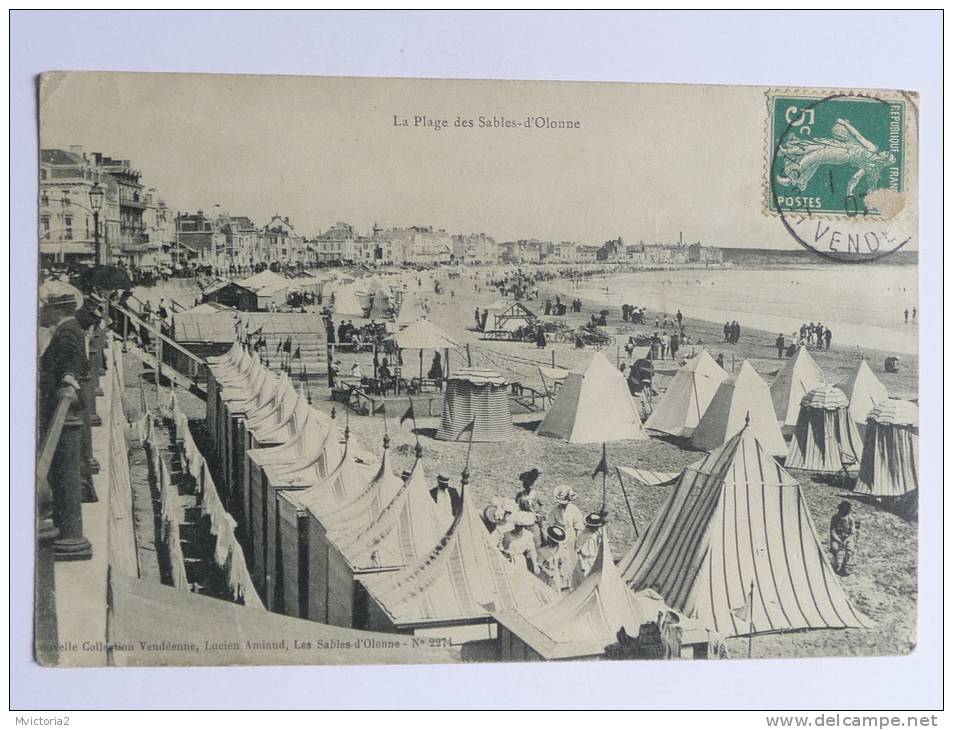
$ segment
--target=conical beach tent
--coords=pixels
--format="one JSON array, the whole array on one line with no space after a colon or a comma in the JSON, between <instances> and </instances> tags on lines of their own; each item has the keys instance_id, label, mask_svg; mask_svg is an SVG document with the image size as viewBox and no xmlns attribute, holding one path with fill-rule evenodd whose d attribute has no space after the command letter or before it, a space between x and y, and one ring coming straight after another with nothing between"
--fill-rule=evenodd
<instances>
[{"instance_id":1,"label":"conical beach tent","mask_svg":"<svg viewBox=\"0 0 953 730\"><path fill-rule=\"evenodd\" d=\"M880 497L900 497L918 489L919 461L918 409L912 402L890 399L878 403L868 416L864 450L855 492Z\"/></svg>"},{"instance_id":2,"label":"conical beach tent","mask_svg":"<svg viewBox=\"0 0 953 730\"><path fill-rule=\"evenodd\" d=\"M624 375L614 368L601 352L596 352L588 364L576 368L569 374L546 415L537 430L537 434L556 438L573 443L593 443L624 440L646 439L636 406L630 395Z\"/></svg>"},{"instance_id":3,"label":"conical beach tent","mask_svg":"<svg viewBox=\"0 0 953 730\"><path fill-rule=\"evenodd\" d=\"M436 434L437 440L452 441L465 441L471 439L475 442L505 442L514 439L516 434L510 409L508 384L504 378L494 371L471 368L464 368L450 376L447 381L440 425ZM472 436L469 428L472 423Z\"/></svg>"},{"instance_id":4,"label":"conical beach tent","mask_svg":"<svg viewBox=\"0 0 953 730\"><path fill-rule=\"evenodd\" d=\"M848 414L848 399L838 388L828 385L819 385L802 398L800 411L785 463L786 468L833 474L845 469L859 465L863 449L860 436L855 424Z\"/></svg>"},{"instance_id":5,"label":"conical beach tent","mask_svg":"<svg viewBox=\"0 0 953 730\"><path fill-rule=\"evenodd\" d=\"M703 348L699 353L678 370L661 400L655 405L651 414L644 424L645 428L679 437L689 437L706 411L719 386L729 378L729 375Z\"/></svg>"},{"instance_id":6,"label":"conical beach tent","mask_svg":"<svg viewBox=\"0 0 953 730\"><path fill-rule=\"evenodd\" d=\"M784 456L788 451L776 419L768 387L749 362L744 361L734 381L726 381L721 384L699 423L692 433L691 442L694 447L709 451L718 448L748 423L749 429L771 456Z\"/></svg>"},{"instance_id":7,"label":"conical beach tent","mask_svg":"<svg viewBox=\"0 0 953 730\"><path fill-rule=\"evenodd\" d=\"M504 660L544 659L549 660L603 656L606 646L616 641L618 631L623 628L630 637L638 637L643 623L657 623L661 615L672 618L670 609L655 591L633 592L623 581L613 561L608 538L604 531L597 558L592 570L579 586L556 602L533 611L494 612L494 617L501 626L500 642ZM681 634L681 646L692 655L696 646L702 656L717 656L721 642L713 628L685 616L674 615Z\"/></svg>"},{"instance_id":8,"label":"conical beach tent","mask_svg":"<svg viewBox=\"0 0 953 730\"><path fill-rule=\"evenodd\" d=\"M746 428L702 460L685 468L673 492L635 546L619 565L624 579L633 590L654 589L672 608L712 626L722 635L733 636L756 633L812 628L867 627L871 622L853 607L832 568L818 536L798 482L773 459L750 428Z\"/></svg>"},{"instance_id":9,"label":"conical beach tent","mask_svg":"<svg viewBox=\"0 0 953 730\"><path fill-rule=\"evenodd\" d=\"M791 428L797 423L801 400L812 388L825 382L823 373L809 353L806 347L798 347L795 357L788 359L775 378L770 387L771 396L777 419L784 427Z\"/></svg>"},{"instance_id":10,"label":"conical beach tent","mask_svg":"<svg viewBox=\"0 0 953 730\"><path fill-rule=\"evenodd\" d=\"M861 360L848 378L837 386L845 393L849 401L848 411L853 421L862 427L866 425L867 417L877 404L888 399L888 393L886 388L872 371L866 360Z\"/></svg>"},{"instance_id":11,"label":"conical beach tent","mask_svg":"<svg viewBox=\"0 0 953 730\"><path fill-rule=\"evenodd\" d=\"M363 317L365 312L365 308L359 298L356 289L356 285L353 283L337 287L334 291L333 314L337 316L352 317Z\"/></svg>"},{"instance_id":12,"label":"conical beach tent","mask_svg":"<svg viewBox=\"0 0 953 730\"><path fill-rule=\"evenodd\" d=\"M450 627L474 625L490 626L492 611L516 609L528 610L552 603L558 596L553 590L525 568L509 562L491 542L489 534L468 494L464 490L462 508L445 534L429 553L415 563L395 573L362 578L370 599L369 624L387 630L419 629L432 625L450 632L441 635L460 636Z\"/></svg>"},{"instance_id":13,"label":"conical beach tent","mask_svg":"<svg viewBox=\"0 0 953 730\"><path fill-rule=\"evenodd\" d=\"M412 291L408 291L403 293L400 307L396 316L396 324L400 327L412 324L417 321L425 318L425 312L416 294Z\"/></svg>"}]
</instances>

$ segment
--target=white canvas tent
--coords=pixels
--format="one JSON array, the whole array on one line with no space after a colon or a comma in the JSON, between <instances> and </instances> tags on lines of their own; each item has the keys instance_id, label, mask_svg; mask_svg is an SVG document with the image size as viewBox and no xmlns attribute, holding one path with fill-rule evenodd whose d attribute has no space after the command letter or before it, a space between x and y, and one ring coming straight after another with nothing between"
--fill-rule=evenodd
<instances>
[{"instance_id":1,"label":"white canvas tent","mask_svg":"<svg viewBox=\"0 0 953 730\"><path fill-rule=\"evenodd\" d=\"M863 428L866 424L867 417L877 404L888 399L888 392L886 388L873 372L869 366L866 360L860 360L857 366L852 372L848 378L837 385L849 399L848 411L852 420Z\"/></svg>"},{"instance_id":2,"label":"white canvas tent","mask_svg":"<svg viewBox=\"0 0 953 730\"><path fill-rule=\"evenodd\" d=\"M644 424L645 428L679 437L689 436L698 424L715 395L719 386L730 377L704 349L703 349L677 371L667 390Z\"/></svg>"},{"instance_id":3,"label":"white canvas tent","mask_svg":"<svg viewBox=\"0 0 953 730\"><path fill-rule=\"evenodd\" d=\"M849 416L847 397L838 388L828 385L819 385L802 398L800 411L785 463L786 468L834 474L859 465L862 453L862 443L856 426Z\"/></svg>"},{"instance_id":4,"label":"white canvas tent","mask_svg":"<svg viewBox=\"0 0 953 730\"><path fill-rule=\"evenodd\" d=\"M801 400L812 388L825 382L824 375L805 347L798 347L796 354L785 363L770 386L770 392L777 419L785 428L793 428L797 421Z\"/></svg>"},{"instance_id":5,"label":"white canvas tent","mask_svg":"<svg viewBox=\"0 0 953 730\"><path fill-rule=\"evenodd\" d=\"M516 610L494 613L494 617L501 628L500 639L503 661L542 659L547 660L597 658L604 654L606 646L615 642L619 630L623 628L630 637L638 637L643 623L656 623L661 615L669 615L672 611L655 591L632 592L624 583L613 560L608 536L604 529L599 552L592 570L579 586L554 603L535 610L523 612ZM676 615L684 656L692 657L697 646L699 655L713 658L719 654L720 639L712 628L699 621Z\"/></svg>"},{"instance_id":6,"label":"white canvas tent","mask_svg":"<svg viewBox=\"0 0 953 730\"><path fill-rule=\"evenodd\" d=\"M755 435L771 456L784 456L787 452L787 447L777 422L768 387L749 362L745 360L734 380L725 381L720 385L702 418L692 433L691 442L697 449L712 450L718 448L750 421L749 431Z\"/></svg>"},{"instance_id":7,"label":"white canvas tent","mask_svg":"<svg viewBox=\"0 0 953 730\"><path fill-rule=\"evenodd\" d=\"M555 398L554 403L537 429L537 434L556 438L573 443L594 443L625 440L646 439L636 406L630 395L624 375L610 364L601 352L596 352L588 364L580 366L571 371Z\"/></svg>"},{"instance_id":8,"label":"white canvas tent","mask_svg":"<svg viewBox=\"0 0 953 730\"><path fill-rule=\"evenodd\" d=\"M746 427L709 455L684 470L674 490L630 553L618 564L624 579L633 590L655 589L669 606L710 626L725 636L815 628L868 627L871 622L854 608L834 572L818 535L798 482L771 457L751 428Z\"/></svg>"}]
</instances>

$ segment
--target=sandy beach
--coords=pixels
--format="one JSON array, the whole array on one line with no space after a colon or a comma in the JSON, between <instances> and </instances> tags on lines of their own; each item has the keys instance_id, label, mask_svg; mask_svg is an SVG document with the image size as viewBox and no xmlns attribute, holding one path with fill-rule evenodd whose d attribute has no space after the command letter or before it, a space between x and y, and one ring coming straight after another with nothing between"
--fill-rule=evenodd
<instances>
[{"instance_id":1,"label":"sandy beach","mask_svg":"<svg viewBox=\"0 0 953 730\"><path fill-rule=\"evenodd\" d=\"M797 474L823 545L827 547L827 525L840 500L850 499L863 526L854 573L843 582L854 604L877 623L872 630L824 630L755 637L752 656L761 657L900 654L913 650L916 640L917 525L853 497L850 491ZM470 462L472 498L482 507L495 495L513 496L520 486L516 475L534 465L543 473L537 485L549 508L556 484L569 484L580 494L579 505L585 512L600 508L603 482L589 478L602 452L599 445L571 445L534 434L543 413L513 413L517 428L517 441L507 444L474 444ZM445 294L431 297L431 319L462 345L469 344L472 365L497 369L507 377L541 389L539 364L571 368L592 358L593 350L559 344L540 351L531 343L485 341L472 329L474 307L483 307L499 299L499 292L488 290L465 276L445 282ZM435 479L438 469L458 483L468 444L437 441L433 438L440 417L418 417L418 431L415 435L409 421L399 428L396 417L389 417L387 426L397 469L410 465L417 436L423 446L429 472ZM747 327L741 314L742 336L737 345L722 344L721 324L686 315L685 325L713 356L722 353L728 369L748 358L761 374L774 373L781 365L773 345L777 334ZM704 453L683 448L667 440L652 437L649 441L609 443L607 449L609 464L674 472L699 459ZM869 348L863 352L893 397L917 398L917 357L904 356L901 373L883 373L883 359L894 352ZM608 529L617 558L632 546L636 534L615 475L607 485L607 501L612 520ZM626 486L637 528L644 529L669 493L666 487L638 487L631 481ZM857 348L833 344L831 351L810 351L829 380L839 383L856 363ZM583 285L575 294L583 299L583 312L562 318L570 324L580 324L600 309L610 308L607 332L623 328L620 311ZM380 449L385 427L383 418L350 416L350 429L372 450ZM572 294L567 280L540 283L540 298L527 304L539 311L546 296L560 292ZM747 639L729 640L734 657L747 656ZM466 364L465 349L450 352L450 365L453 370ZM358 356L365 371L370 368L370 354ZM608 347L603 353L615 364L616 347ZM345 370L356 356L340 354ZM668 377L656 376L659 389L667 387ZM625 336L616 336L622 358ZM664 313L648 308L648 320ZM329 411L329 402L317 402L318 406ZM629 302L642 304L635 293Z\"/></svg>"},{"instance_id":2,"label":"sandy beach","mask_svg":"<svg viewBox=\"0 0 953 730\"><path fill-rule=\"evenodd\" d=\"M912 650L916 642L917 525L853 496L850 491L796 472L823 546L828 546L827 524L841 499L851 500L862 528L853 575L842 580L851 600L877 624L870 630L819 630L755 637L752 654L756 657L787 657L901 654ZM481 509L494 495L511 496L519 489L517 474L533 466L543 472L537 485L548 509L553 503L553 489L559 484L569 484L580 494L578 504L584 512L600 509L602 497L602 478L590 479L601 453L601 445L573 445L534 434L544 414L514 407L515 442L504 444L474 443L470 460L470 496ZM506 377L542 390L539 366L575 367L590 360L595 350L557 343L541 350L531 343L487 341L474 328L474 309L499 300L499 292L483 285L485 271L466 269L460 279L437 278L445 288L441 295L428 294L432 320L462 346L449 354L452 371L467 365L467 344L472 365L497 370ZM434 480L440 471L459 484L468 444L435 440L439 411L428 417L418 406L416 433L408 420L401 426L393 412L386 418L349 415L350 431L371 451L379 452L385 432L390 436L394 469L410 467L417 438L423 446L427 472ZM723 354L726 370L737 369L746 358L769 381L781 365L773 345L777 333L748 327L741 312L742 335L738 344L723 343L722 323L698 318L685 310L684 325L695 341L715 356ZM625 486L634 519L634 526L616 476L610 473L606 496L611 521L607 529L617 558L625 554L668 496L670 487L645 487L628 480ZM917 399L917 357L903 355L900 373L884 373L883 360L894 351L835 344L830 350L810 351L830 382L842 381L863 354L893 397ZM538 312L547 296L579 296L583 302L582 312L558 318L575 327L603 308L611 310L606 329L619 343L602 349L610 362L627 362L622 346L633 327L622 322L620 310L599 293L604 280L582 282L578 288L565 279L540 282L540 297L525 304ZM705 454L655 436L647 441L609 443L607 449L609 464L676 473ZM633 304L644 305L637 292L624 291L625 274L607 279L610 290ZM354 354L338 353L345 373L353 361L359 362L364 372L371 372L371 353ZM314 406L328 412L334 407L326 388L314 391ZM730 639L729 646L734 657L747 656L747 639ZM189 408L192 417L204 418L204 404L194 399ZM675 315L648 307L647 321L654 325L655 316ZM656 375L658 390L668 388L669 375ZM677 364L670 360L658 367L673 370ZM636 328L651 335L653 325ZM679 355L692 355L690 344ZM656 276L671 276L673 272L655 272ZM416 370L416 357L406 367ZM696 272L676 272L690 278Z\"/></svg>"}]
</instances>

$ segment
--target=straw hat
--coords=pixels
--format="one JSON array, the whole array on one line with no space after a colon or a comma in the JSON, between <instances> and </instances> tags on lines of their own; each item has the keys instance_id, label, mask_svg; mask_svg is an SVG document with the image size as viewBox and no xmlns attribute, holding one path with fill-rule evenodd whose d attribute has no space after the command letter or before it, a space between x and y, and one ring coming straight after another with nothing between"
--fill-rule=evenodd
<instances>
[{"instance_id":1,"label":"straw hat","mask_svg":"<svg viewBox=\"0 0 953 730\"><path fill-rule=\"evenodd\" d=\"M558 525L551 525L546 528L546 534L549 539L557 543L561 543L565 541L566 535L564 528Z\"/></svg>"},{"instance_id":2,"label":"straw hat","mask_svg":"<svg viewBox=\"0 0 953 730\"><path fill-rule=\"evenodd\" d=\"M533 513L526 511L518 511L512 515L511 520L515 525L519 526L528 527L534 525L536 522L536 517Z\"/></svg>"},{"instance_id":3,"label":"straw hat","mask_svg":"<svg viewBox=\"0 0 953 730\"><path fill-rule=\"evenodd\" d=\"M586 515L585 520L586 526L591 527L600 527L606 524L606 520L600 512L594 512Z\"/></svg>"},{"instance_id":4,"label":"straw hat","mask_svg":"<svg viewBox=\"0 0 953 730\"><path fill-rule=\"evenodd\" d=\"M554 497L557 502L561 504L567 504L573 501L577 498L577 494L570 486L562 484L564 485L557 485L554 490Z\"/></svg>"}]
</instances>

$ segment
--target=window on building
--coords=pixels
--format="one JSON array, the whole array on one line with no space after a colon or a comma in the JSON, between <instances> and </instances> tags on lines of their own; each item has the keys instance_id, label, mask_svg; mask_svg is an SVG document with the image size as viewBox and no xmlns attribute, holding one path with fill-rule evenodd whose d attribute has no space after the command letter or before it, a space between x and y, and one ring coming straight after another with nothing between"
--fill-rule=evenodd
<instances>
[{"instance_id":1,"label":"window on building","mask_svg":"<svg viewBox=\"0 0 953 730\"><path fill-rule=\"evenodd\" d=\"M51 236L50 219L47 215L40 218L41 228L41 236L43 240L49 240Z\"/></svg>"},{"instance_id":2,"label":"window on building","mask_svg":"<svg viewBox=\"0 0 953 730\"><path fill-rule=\"evenodd\" d=\"M70 190L67 189L62 191L62 203L63 207L67 207L71 205Z\"/></svg>"},{"instance_id":3,"label":"window on building","mask_svg":"<svg viewBox=\"0 0 953 730\"><path fill-rule=\"evenodd\" d=\"M49 206L49 194L47 190L43 190L41 193L41 203L44 207Z\"/></svg>"},{"instance_id":4,"label":"window on building","mask_svg":"<svg viewBox=\"0 0 953 730\"><path fill-rule=\"evenodd\" d=\"M73 240L73 233L72 228L73 218L69 214L64 217L65 232L64 236L65 240Z\"/></svg>"}]
</instances>

